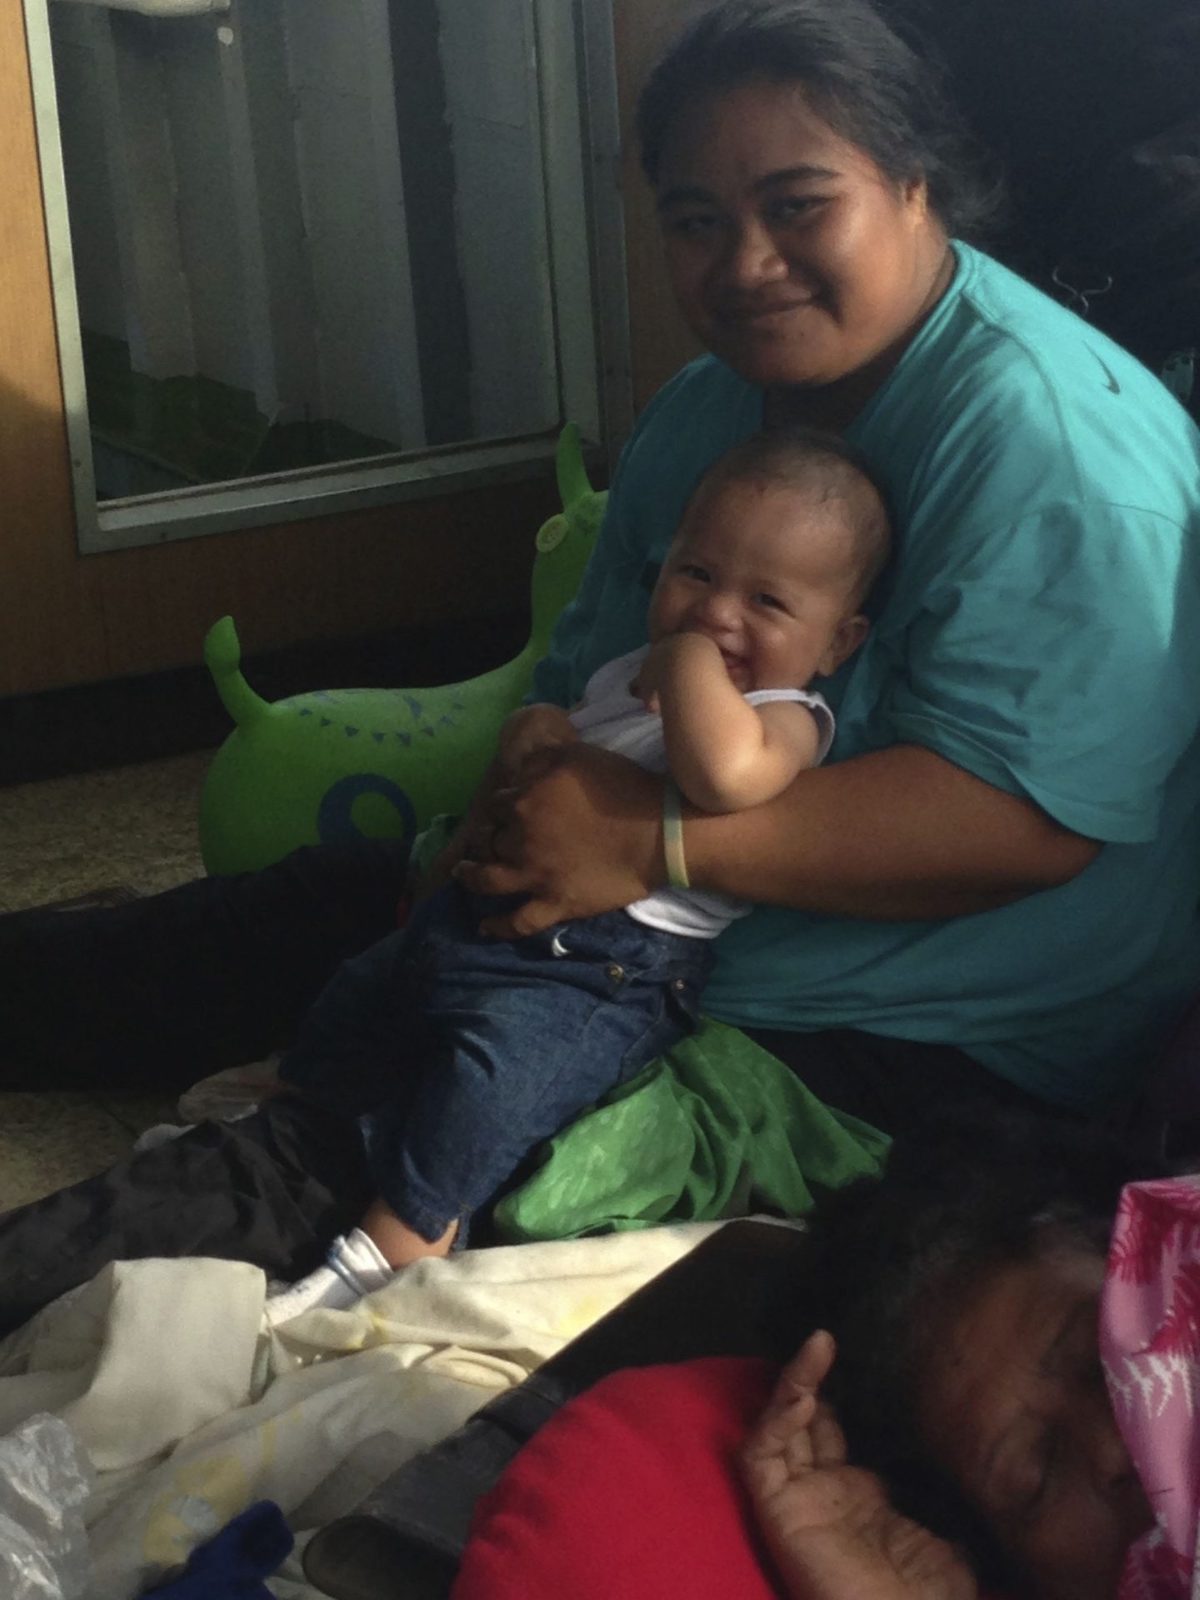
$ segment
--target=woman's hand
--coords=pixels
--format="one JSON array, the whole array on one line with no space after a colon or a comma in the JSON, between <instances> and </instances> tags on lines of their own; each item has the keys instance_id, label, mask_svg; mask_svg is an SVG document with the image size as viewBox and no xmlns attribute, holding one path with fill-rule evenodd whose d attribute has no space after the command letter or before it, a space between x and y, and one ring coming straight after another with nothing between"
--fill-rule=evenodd
<instances>
[{"instance_id":1,"label":"woman's hand","mask_svg":"<svg viewBox=\"0 0 1200 1600\"><path fill-rule=\"evenodd\" d=\"M519 784L494 790L484 808L454 875L471 891L491 895L526 895L526 902L510 914L484 923L484 932L503 938L526 936L559 922L617 909L645 896L664 882L661 828L663 781L627 759L577 741L533 756L524 766Z\"/></svg>"},{"instance_id":2,"label":"woman's hand","mask_svg":"<svg viewBox=\"0 0 1200 1600\"><path fill-rule=\"evenodd\" d=\"M445 885L455 873L459 863L477 849L481 835L486 836L490 828L488 817L494 794L507 780L498 759L493 759L473 795L470 803L447 842L420 876L411 875L407 893L413 901L420 901Z\"/></svg>"},{"instance_id":3,"label":"woman's hand","mask_svg":"<svg viewBox=\"0 0 1200 1600\"><path fill-rule=\"evenodd\" d=\"M834 1362L834 1341L827 1332L814 1333L784 1371L768 1405L742 1452L742 1469L762 1534L792 1600L976 1600L978 1592L973 1575L951 1547L893 1509L877 1476L849 1465L844 1435L829 1405L820 1399L819 1390Z\"/></svg>"},{"instance_id":4,"label":"woman's hand","mask_svg":"<svg viewBox=\"0 0 1200 1600\"><path fill-rule=\"evenodd\" d=\"M567 712L557 705L539 703L521 707L506 719L499 736L497 758L507 783L519 782L521 774L531 758L546 750L577 741L578 734Z\"/></svg>"},{"instance_id":5,"label":"woman's hand","mask_svg":"<svg viewBox=\"0 0 1200 1600\"><path fill-rule=\"evenodd\" d=\"M578 735L566 712L557 706L537 704L520 708L506 719L498 740L497 753L476 790L468 808L446 844L431 863L425 874L410 884L408 893L417 901L443 886L455 873L460 862L466 859L490 860L496 824L494 818L502 813L503 804L496 801L497 794L521 785L529 771L538 771L544 753L577 741Z\"/></svg>"}]
</instances>

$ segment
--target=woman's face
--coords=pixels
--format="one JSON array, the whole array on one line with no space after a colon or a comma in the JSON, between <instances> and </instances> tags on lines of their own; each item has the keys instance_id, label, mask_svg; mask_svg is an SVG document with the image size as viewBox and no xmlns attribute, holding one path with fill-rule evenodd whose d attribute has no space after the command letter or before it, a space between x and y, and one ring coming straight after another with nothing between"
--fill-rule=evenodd
<instances>
[{"instance_id":1,"label":"woman's face","mask_svg":"<svg viewBox=\"0 0 1200 1600\"><path fill-rule=\"evenodd\" d=\"M883 377L948 281L952 267L944 233L928 209L924 183L893 184L862 149L837 135L808 105L802 87L754 79L715 94L680 115L669 131L660 165L658 204L674 291L684 316L702 342L747 380L768 388L827 386L859 373Z\"/></svg>"},{"instance_id":2,"label":"woman's face","mask_svg":"<svg viewBox=\"0 0 1200 1600\"><path fill-rule=\"evenodd\" d=\"M963 1310L952 1316L933 1371L923 1388L921 1409L926 1440L1037 1587L1041 1600L1112 1600L1127 1546L1150 1527L1154 1519L1112 1415L1098 1351L1098 1305L1104 1270L1102 1257L1066 1247L996 1269L974 1292Z\"/></svg>"}]
</instances>

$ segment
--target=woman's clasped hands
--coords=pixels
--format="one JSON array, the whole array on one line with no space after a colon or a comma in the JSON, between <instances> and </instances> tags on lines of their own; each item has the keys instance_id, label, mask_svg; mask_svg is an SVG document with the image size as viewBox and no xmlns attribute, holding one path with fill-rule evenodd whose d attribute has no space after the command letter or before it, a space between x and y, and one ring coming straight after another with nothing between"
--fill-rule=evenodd
<instances>
[{"instance_id":1,"label":"woman's clasped hands","mask_svg":"<svg viewBox=\"0 0 1200 1600\"><path fill-rule=\"evenodd\" d=\"M618 909L646 896L662 881L661 846L662 780L623 758L576 740L545 746L529 753L516 771L493 770L492 781L477 799L454 876L470 891L489 896L525 896L523 903L482 923L483 932L502 938L525 937L561 922Z\"/></svg>"}]
</instances>

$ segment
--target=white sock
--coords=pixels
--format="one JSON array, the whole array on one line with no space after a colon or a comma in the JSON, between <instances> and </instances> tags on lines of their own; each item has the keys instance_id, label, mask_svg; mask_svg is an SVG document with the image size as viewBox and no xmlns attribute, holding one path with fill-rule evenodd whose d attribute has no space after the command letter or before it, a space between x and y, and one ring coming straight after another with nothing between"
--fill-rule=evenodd
<instances>
[{"instance_id":1,"label":"white sock","mask_svg":"<svg viewBox=\"0 0 1200 1600\"><path fill-rule=\"evenodd\" d=\"M133 1153L140 1153L150 1150L175 1139L190 1130L191 1124L178 1125L174 1124L159 1123L143 1131L132 1146Z\"/></svg>"},{"instance_id":2,"label":"white sock","mask_svg":"<svg viewBox=\"0 0 1200 1600\"><path fill-rule=\"evenodd\" d=\"M390 1281L394 1271L368 1235L356 1227L348 1235L334 1240L324 1264L306 1277L270 1296L266 1301L264 1313L270 1327L280 1326L305 1311L318 1307L346 1309L363 1296Z\"/></svg>"}]
</instances>

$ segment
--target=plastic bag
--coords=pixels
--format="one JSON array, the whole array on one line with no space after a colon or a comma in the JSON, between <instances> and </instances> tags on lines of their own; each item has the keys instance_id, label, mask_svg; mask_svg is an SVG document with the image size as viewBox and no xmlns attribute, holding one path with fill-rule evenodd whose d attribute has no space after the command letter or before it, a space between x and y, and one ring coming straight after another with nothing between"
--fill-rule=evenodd
<instances>
[{"instance_id":1,"label":"plastic bag","mask_svg":"<svg viewBox=\"0 0 1200 1600\"><path fill-rule=\"evenodd\" d=\"M68 1425L59 1418L43 1412L30 1418L21 1428L0 1440L0 1594L7 1600L82 1600L88 1583L88 1547L83 1512L94 1482L89 1459Z\"/></svg>"}]
</instances>

